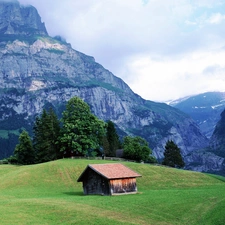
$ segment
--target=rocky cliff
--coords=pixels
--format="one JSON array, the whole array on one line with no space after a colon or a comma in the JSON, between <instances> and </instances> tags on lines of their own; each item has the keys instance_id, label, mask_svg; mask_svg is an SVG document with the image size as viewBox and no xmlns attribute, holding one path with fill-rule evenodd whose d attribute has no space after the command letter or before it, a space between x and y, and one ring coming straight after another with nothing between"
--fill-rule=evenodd
<instances>
[{"instance_id":1,"label":"rocky cliff","mask_svg":"<svg viewBox=\"0 0 225 225\"><path fill-rule=\"evenodd\" d=\"M211 138L210 139L210 148L219 155L223 157L225 157L225 124L225 110L223 110L220 116L222 116L216 125L215 129Z\"/></svg>"},{"instance_id":2,"label":"rocky cliff","mask_svg":"<svg viewBox=\"0 0 225 225\"><path fill-rule=\"evenodd\" d=\"M218 168L219 173L225 174L225 128L225 109L221 114L221 118L217 124L213 133L212 137L210 138L209 151L218 156L219 158L220 156L220 162L221 162Z\"/></svg>"},{"instance_id":3,"label":"rocky cliff","mask_svg":"<svg viewBox=\"0 0 225 225\"><path fill-rule=\"evenodd\" d=\"M40 113L44 107L52 106L60 117L67 101L74 96L79 96L90 105L92 112L100 118L104 120L112 120L117 126L121 134L138 135L143 137L149 142L150 146L153 150L155 156L159 159L163 157L164 146L167 140L172 140L181 148L183 157L208 145L208 140L200 131L197 125L190 117L178 110L168 105L145 100L133 92L126 83L99 64L95 62L94 58L79 52L71 48L70 44L49 36L35 8L31 6L27 7L22 6L16 1L10 2L0 1L0 31L1 33L0 44L0 131L1 137L0 142L4 143L4 148L0 147L3 157L13 151L13 141L10 141L10 137L19 134L21 128L24 127L30 131L32 127L35 116Z\"/></svg>"},{"instance_id":4,"label":"rocky cliff","mask_svg":"<svg viewBox=\"0 0 225 225\"><path fill-rule=\"evenodd\" d=\"M1 36L6 35L32 35L36 34L41 35L47 35L47 32L44 23L41 22L41 19L36 9L32 6L26 7L20 6L18 1L16 0L6 1L8 0L1 0L0 3L0 13L1 17L0 24L0 32Z\"/></svg>"},{"instance_id":5,"label":"rocky cliff","mask_svg":"<svg viewBox=\"0 0 225 225\"><path fill-rule=\"evenodd\" d=\"M188 164L187 168L190 169L200 171L215 173L223 175L225 175L225 122L225 109L221 114L221 118L216 125L212 136L210 139L209 145L206 149L194 151L187 155L186 157L186 161Z\"/></svg>"}]
</instances>

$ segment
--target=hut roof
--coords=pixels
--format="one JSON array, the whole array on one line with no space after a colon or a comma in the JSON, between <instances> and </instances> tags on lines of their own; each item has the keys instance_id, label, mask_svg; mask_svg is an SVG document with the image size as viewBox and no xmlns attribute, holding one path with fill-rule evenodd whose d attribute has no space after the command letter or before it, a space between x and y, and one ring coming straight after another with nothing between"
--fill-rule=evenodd
<instances>
[{"instance_id":1,"label":"hut roof","mask_svg":"<svg viewBox=\"0 0 225 225\"><path fill-rule=\"evenodd\" d=\"M122 164L114 163L110 163L112 164L89 164L80 176L77 181L79 182L83 180L83 177L88 168L92 169L94 171L107 179L115 179L128 178L141 177L141 175L135 172Z\"/></svg>"}]
</instances>

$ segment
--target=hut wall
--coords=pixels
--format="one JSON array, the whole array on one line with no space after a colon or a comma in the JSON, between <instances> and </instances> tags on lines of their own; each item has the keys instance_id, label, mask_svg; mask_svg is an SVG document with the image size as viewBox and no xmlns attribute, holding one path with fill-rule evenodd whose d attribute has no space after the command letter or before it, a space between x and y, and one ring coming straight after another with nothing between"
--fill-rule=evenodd
<instances>
[{"instance_id":1,"label":"hut wall","mask_svg":"<svg viewBox=\"0 0 225 225\"><path fill-rule=\"evenodd\" d=\"M129 178L125 179L120 179L110 180L110 184L111 194L114 195L112 194L117 194L128 193L137 192L136 179L137 178Z\"/></svg>"},{"instance_id":2,"label":"hut wall","mask_svg":"<svg viewBox=\"0 0 225 225\"><path fill-rule=\"evenodd\" d=\"M84 194L88 195L89 194L100 194L109 195L109 185L108 180L98 174L92 170L88 170L86 174L85 178L83 181L83 186Z\"/></svg>"}]
</instances>

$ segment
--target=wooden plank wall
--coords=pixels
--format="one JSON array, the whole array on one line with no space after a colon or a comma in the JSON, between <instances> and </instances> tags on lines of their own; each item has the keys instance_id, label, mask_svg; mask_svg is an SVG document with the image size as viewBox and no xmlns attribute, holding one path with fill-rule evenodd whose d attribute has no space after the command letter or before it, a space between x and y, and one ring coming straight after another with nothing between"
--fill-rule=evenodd
<instances>
[{"instance_id":1,"label":"wooden plank wall","mask_svg":"<svg viewBox=\"0 0 225 225\"><path fill-rule=\"evenodd\" d=\"M110 182L111 194L115 194L137 192L136 179L137 178L127 178L125 179L120 179L110 180Z\"/></svg>"},{"instance_id":2,"label":"wooden plank wall","mask_svg":"<svg viewBox=\"0 0 225 225\"><path fill-rule=\"evenodd\" d=\"M88 195L89 194L98 194L109 195L109 185L108 180L101 176L95 172L91 170L88 170L86 173L85 179L83 181L83 186L84 194Z\"/></svg>"}]
</instances>

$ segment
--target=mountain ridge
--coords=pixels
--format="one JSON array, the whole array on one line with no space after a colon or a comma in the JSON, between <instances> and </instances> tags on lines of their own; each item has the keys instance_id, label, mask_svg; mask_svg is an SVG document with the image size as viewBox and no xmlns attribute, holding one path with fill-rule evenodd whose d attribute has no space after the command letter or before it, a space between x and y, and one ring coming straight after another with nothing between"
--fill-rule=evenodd
<instances>
[{"instance_id":1,"label":"mountain ridge","mask_svg":"<svg viewBox=\"0 0 225 225\"><path fill-rule=\"evenodd\" d=\"M4 0L0 1L0 11L1 17L0 30L0 34L3 35L13 35L11 34L18 35L28 35L35 34L44 35L48 35L47 31L45 27L44 23L41 22L41 19L35 7L31 6L32 5L26 6L22 6L17 0L9 1Z\"/></svg>"},{"instance_id":2,"label":"mountain ridge","mask_svg":"<svg viewBox=\"0 0 225 225\"><path fill-rule=\"evenodd\" d=\"M3 34L4 38L0 40L0 82L0 128L0 134L7 131L0 137L1 149L5 148L7 153L12 153L13 145L20 131L23 127L32 133L32 125L35 117L42 112L42 109L50 106L54 108L59 117L64 109L66 103L71 97L76 96L81 98L90 105L92 112L101 119L113 121L121 132L125 135L137 135L146 139L153 151L153 153L159 160L163 158L164 146L168 140L173 140L181 149L182 154L184 158L189 154L208 145L208 140L201 132L196 124L191 117L179 110L166 104L143 99L132 91L128 85L120 78L115 76L101 65L95 62L94 58L72 49L71 45L59 39L48 36L44 31L43 27L40 25L40 31L31 29L30 33L25 32L17 33L18 27L15 28L15 33L9 34ZM44 26L38 13L23 6L23 12L20 7L16 2L10 13L14 10L26 13L26 9L33 13L31 17L35 16L35 24L41 24ZM20 28L24 28L25 21L18 21L18 25L22 24ZM0 12L4 11L4 5L1 1L0 8ZM1 22L3 19L1 13L0 15ZM24 20L22 15L19 19Z\"/></svg>"},{"instance_id":3,"label":"mountain ridge","mask_svg":"<svg viewBox=\"0 0 225 225\"><path fill-rule=\"evenodd\" d=\"M220 119L220 115L225 107L225 92L204 92L206 93L202 93L173 101L168 104L176 108L177 108L190 116L196 121L200 128L203 134L204 134L209 138L211 137L215 128L216 124Z\"/></svg>"}]
</instances>

